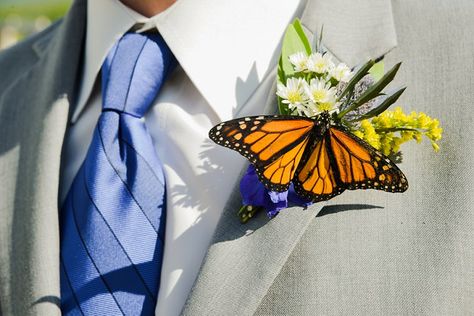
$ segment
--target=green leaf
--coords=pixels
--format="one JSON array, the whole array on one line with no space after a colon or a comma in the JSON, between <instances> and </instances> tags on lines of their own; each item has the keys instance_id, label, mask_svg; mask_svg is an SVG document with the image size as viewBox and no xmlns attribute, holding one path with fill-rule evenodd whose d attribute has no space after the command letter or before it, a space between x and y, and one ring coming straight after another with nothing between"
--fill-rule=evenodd
<instances>
[{"instance_id":1,"label":"green leaf","mask_svg":"<svg viewBox=\"0 0 474 316\"><path fill-rule=\"evenodd\" d=\"M391 69L378 81L371 86L356 100L345 110L339 113L338 117L341 118L347 113L356 109L365 103L376 97L380 95L381 91L393 80L400 67L401 63L398 63Z\"/></svg>"},{"instance_id":2,"label":"green leaf","mask_svg":"<svg viewBox=\"0 0 474 316\"><path fill-rule=\"evenodd\" d=\"M324 24L321 24L321 29L319 32L319 37L315 36L314 39L314 47L316 51L317 52L322 54L323 52L322 46L323 38Z\"/></svg>"},{"instance_id":3,"label":"green leaf","mask_svg":"<svg viewBox=\"0 0 474 316\"><path fill-rule=\"evenodd\" d=\"M291 114L289 110L288 105L283 103L281 98L278 95L277 98L279 113L281 115L289 115Z\"/></svg>"},{"instance_id":4,"label":"green leaf","mask_svg":"<svg viewBox=\"0 0 474 316\"><path fill-rule=\"evenodd\" d=\"M370 118L380 114L390 107L390 106L396 102L403 93L405 91L406 87L405 87L398 90L394 93L387 97L380 105L368 112L363 115L362 115L355 120L353 121L359 121L361 120Z\"/></svg>"},{"instance_id":5,"label":"green leaf","mask_svg":"<svg viewBox=\"0 0 474 316\"><path fill-rule=\"evenodd\" d=\"M301 23L299 19L295 19L295 20L293 23L294 28L303 44L305 46L305 50L308 55L312 54L310 53L312 52L310 43L302 27Z\"/></svg>"},{"instance_id":6,"label":"green leaf","mask_svg":"<svg viewBox=\"0 0 474 316\"><path fill-rule=\"evenodd\" d=\"M374 64L374 62L372 59L368 61L361 67L359 69L351 79L348 83L344 90L342 92L338 99L339 100L340 100L349 92L353 90L355 86L368 72Z\"/></svg>"},{"instance_id":7,"label":"green leaf","mask_svg":"<svg viewBox=\"0 0 474 316\"><path fill-rule=\"evenodd\" d=\"M298 19L294 23L289 25L284 36L282 47L281 60L281 70L286 78L293 76L295 73L293 66L289 60L289 56L295 53L300 52L308 52L308 47L310 53L311 49L309 43L305 34ZM286 80L281 82L286 84Z\"/></svg>"},{"instance_id":8,"label":"green leaf","mask_svg":"<svg viewBox=\"0 0 474 316\"><path fill-rule=\"evenodd\" d=\"M383 60L376 63L372 66L368 72L372 77L373 77L374 81L378 81L383 77L384 73L384 64Z\"/></svg>"},{"instance_id":9,"label":"green leaf","mask_svg":"<svg viewBox=\"0 0 474 316\"><path fill-rule=\"evenodd\" d=\"M284 83L286 83L286 78L285 74L283 70L282 60L282 56L281 55L279 61L278 65L277 72L279 82Z\"/></svg>"},{"instance_id":10,"label":"green leaf","mask_svg":"<svg viewBox=\"0 0 474 316\"><path fill-rule=\"evenodd\" d=\"M398 63L383 76L380 80L376 82L365 91L358 99L354 101L354 106L362 105L363 104L380 95L381 91L393 80L401 65L401 63Z\"/></svg>"},{"instance_id":11,"label":"green leaf","mask_svg":"<svg viewBox=\"0 0 474 316\"><path fill-rule=\"evenodd\" d=\"M295 75L294 67L289 60L289 56L298 52L306 52L307 55L311 54L311 46L299 20L295 19L293 23L288 26L283 39L282 50L279 61L277 72L279 82L286 85L287 78ZM281 97L278 97L278 106L280 114L290 114L287 105L282 103Z\"/></svg>"}]
</instances>

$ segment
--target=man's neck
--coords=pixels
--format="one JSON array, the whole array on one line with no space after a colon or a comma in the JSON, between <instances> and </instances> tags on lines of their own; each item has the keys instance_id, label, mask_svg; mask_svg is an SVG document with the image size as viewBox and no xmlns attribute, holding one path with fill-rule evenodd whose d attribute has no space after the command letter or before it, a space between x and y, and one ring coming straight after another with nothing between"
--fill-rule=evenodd
<instances>
[{"instance_id":1,"label":"man's neck","mask_svg":"<svg viewBox=\"0 0 474 316\"><path fill-rule=\"evenodd\" d=\"M124 4L135 11L147 17L151 17L162 12L171 6L176 0L119 0Z\"/></svg>"}]
</instances>

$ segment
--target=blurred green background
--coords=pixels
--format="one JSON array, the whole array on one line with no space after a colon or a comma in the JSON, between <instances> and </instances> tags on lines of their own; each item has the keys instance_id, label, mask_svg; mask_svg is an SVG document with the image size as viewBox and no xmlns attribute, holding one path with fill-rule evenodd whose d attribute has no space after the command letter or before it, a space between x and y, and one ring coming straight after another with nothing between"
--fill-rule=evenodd
<instances>
[{"instance_id":1,"label":"blurred green background","mask_svg":"<svg viewBox=\"0 0 474 316\"><path fill-rule=\"evenodd\" d=\"M0 50L4 49L16 43L26 37L42 30L47 27L56 20L62 17L67 11L73 0L0 0Z\"/></svg>"}]
</instances>

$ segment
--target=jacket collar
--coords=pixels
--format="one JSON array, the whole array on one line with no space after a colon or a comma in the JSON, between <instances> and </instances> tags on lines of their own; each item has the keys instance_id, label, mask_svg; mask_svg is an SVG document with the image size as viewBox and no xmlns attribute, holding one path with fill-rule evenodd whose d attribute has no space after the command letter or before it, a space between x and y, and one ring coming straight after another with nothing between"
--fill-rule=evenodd
<instances>
[{"instance_id":1,"label":"jacket collar","mask_svg":"<svg viewBox=\"0 0 474 316\"><path fill-rule=\"evenodd\" d=\"M235 213L241 205L238 184L224 211L192 291L183 310L183 314L196 315L220 314L225 315L251 315L255 313L261 301L280 272L290 254L310 223L325 204L320 202L305 210L298 208L289 208L270 221L262 213L245 225L240 224ZM371 1L349 1L309 0L302 15L302 23L311 37L320 30L320 26L324 23L324 44L336 57L352 66L362 63L368 58L379 58L396 46L396 38L391 9L390 0L383 0L375 4ZM276 107L276 98L267 98L266 108Z\"/></svg>"}]
</instances>

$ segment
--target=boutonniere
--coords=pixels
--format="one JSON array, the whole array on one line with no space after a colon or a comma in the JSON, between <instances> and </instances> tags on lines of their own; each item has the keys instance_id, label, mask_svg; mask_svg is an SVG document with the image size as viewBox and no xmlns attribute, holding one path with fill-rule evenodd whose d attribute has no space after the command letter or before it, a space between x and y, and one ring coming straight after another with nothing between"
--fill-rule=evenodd
<instances>
[{"instance_id":1,"label":"boutonniere","mask_svg":"<svg viewBox=\"0 0 474 316\"><path fill-rule=\"evenodd\" d=\"M401 107L389 108L394 105L406 88L402 88L389 92L384 90L393 79L400 67L400 62L385 73L383 61L377 63L371 60L353 70L343 63L336 64L322 45L322 31L314 46L310 45L299 21L295 20L286 30L278 67L277 89L278 115L244 117L220 123L210 130L209 137L218 144L236 151L248 159L250 164L240 183L243 206L238 213L241 221L245 223L259 210L265 210L270 218L275 216L283 209L291 205L307 206L313 203L330 199L346 190L375 189L390 192L404 192L408 187L407 178L397 166L402 157L400 147L402 143L412 140L420 142L424 136L430 140L435 151L439 150L438 142L443 134L438 121L421 112L404 113Z\"/></svg>"}]
</instances>

